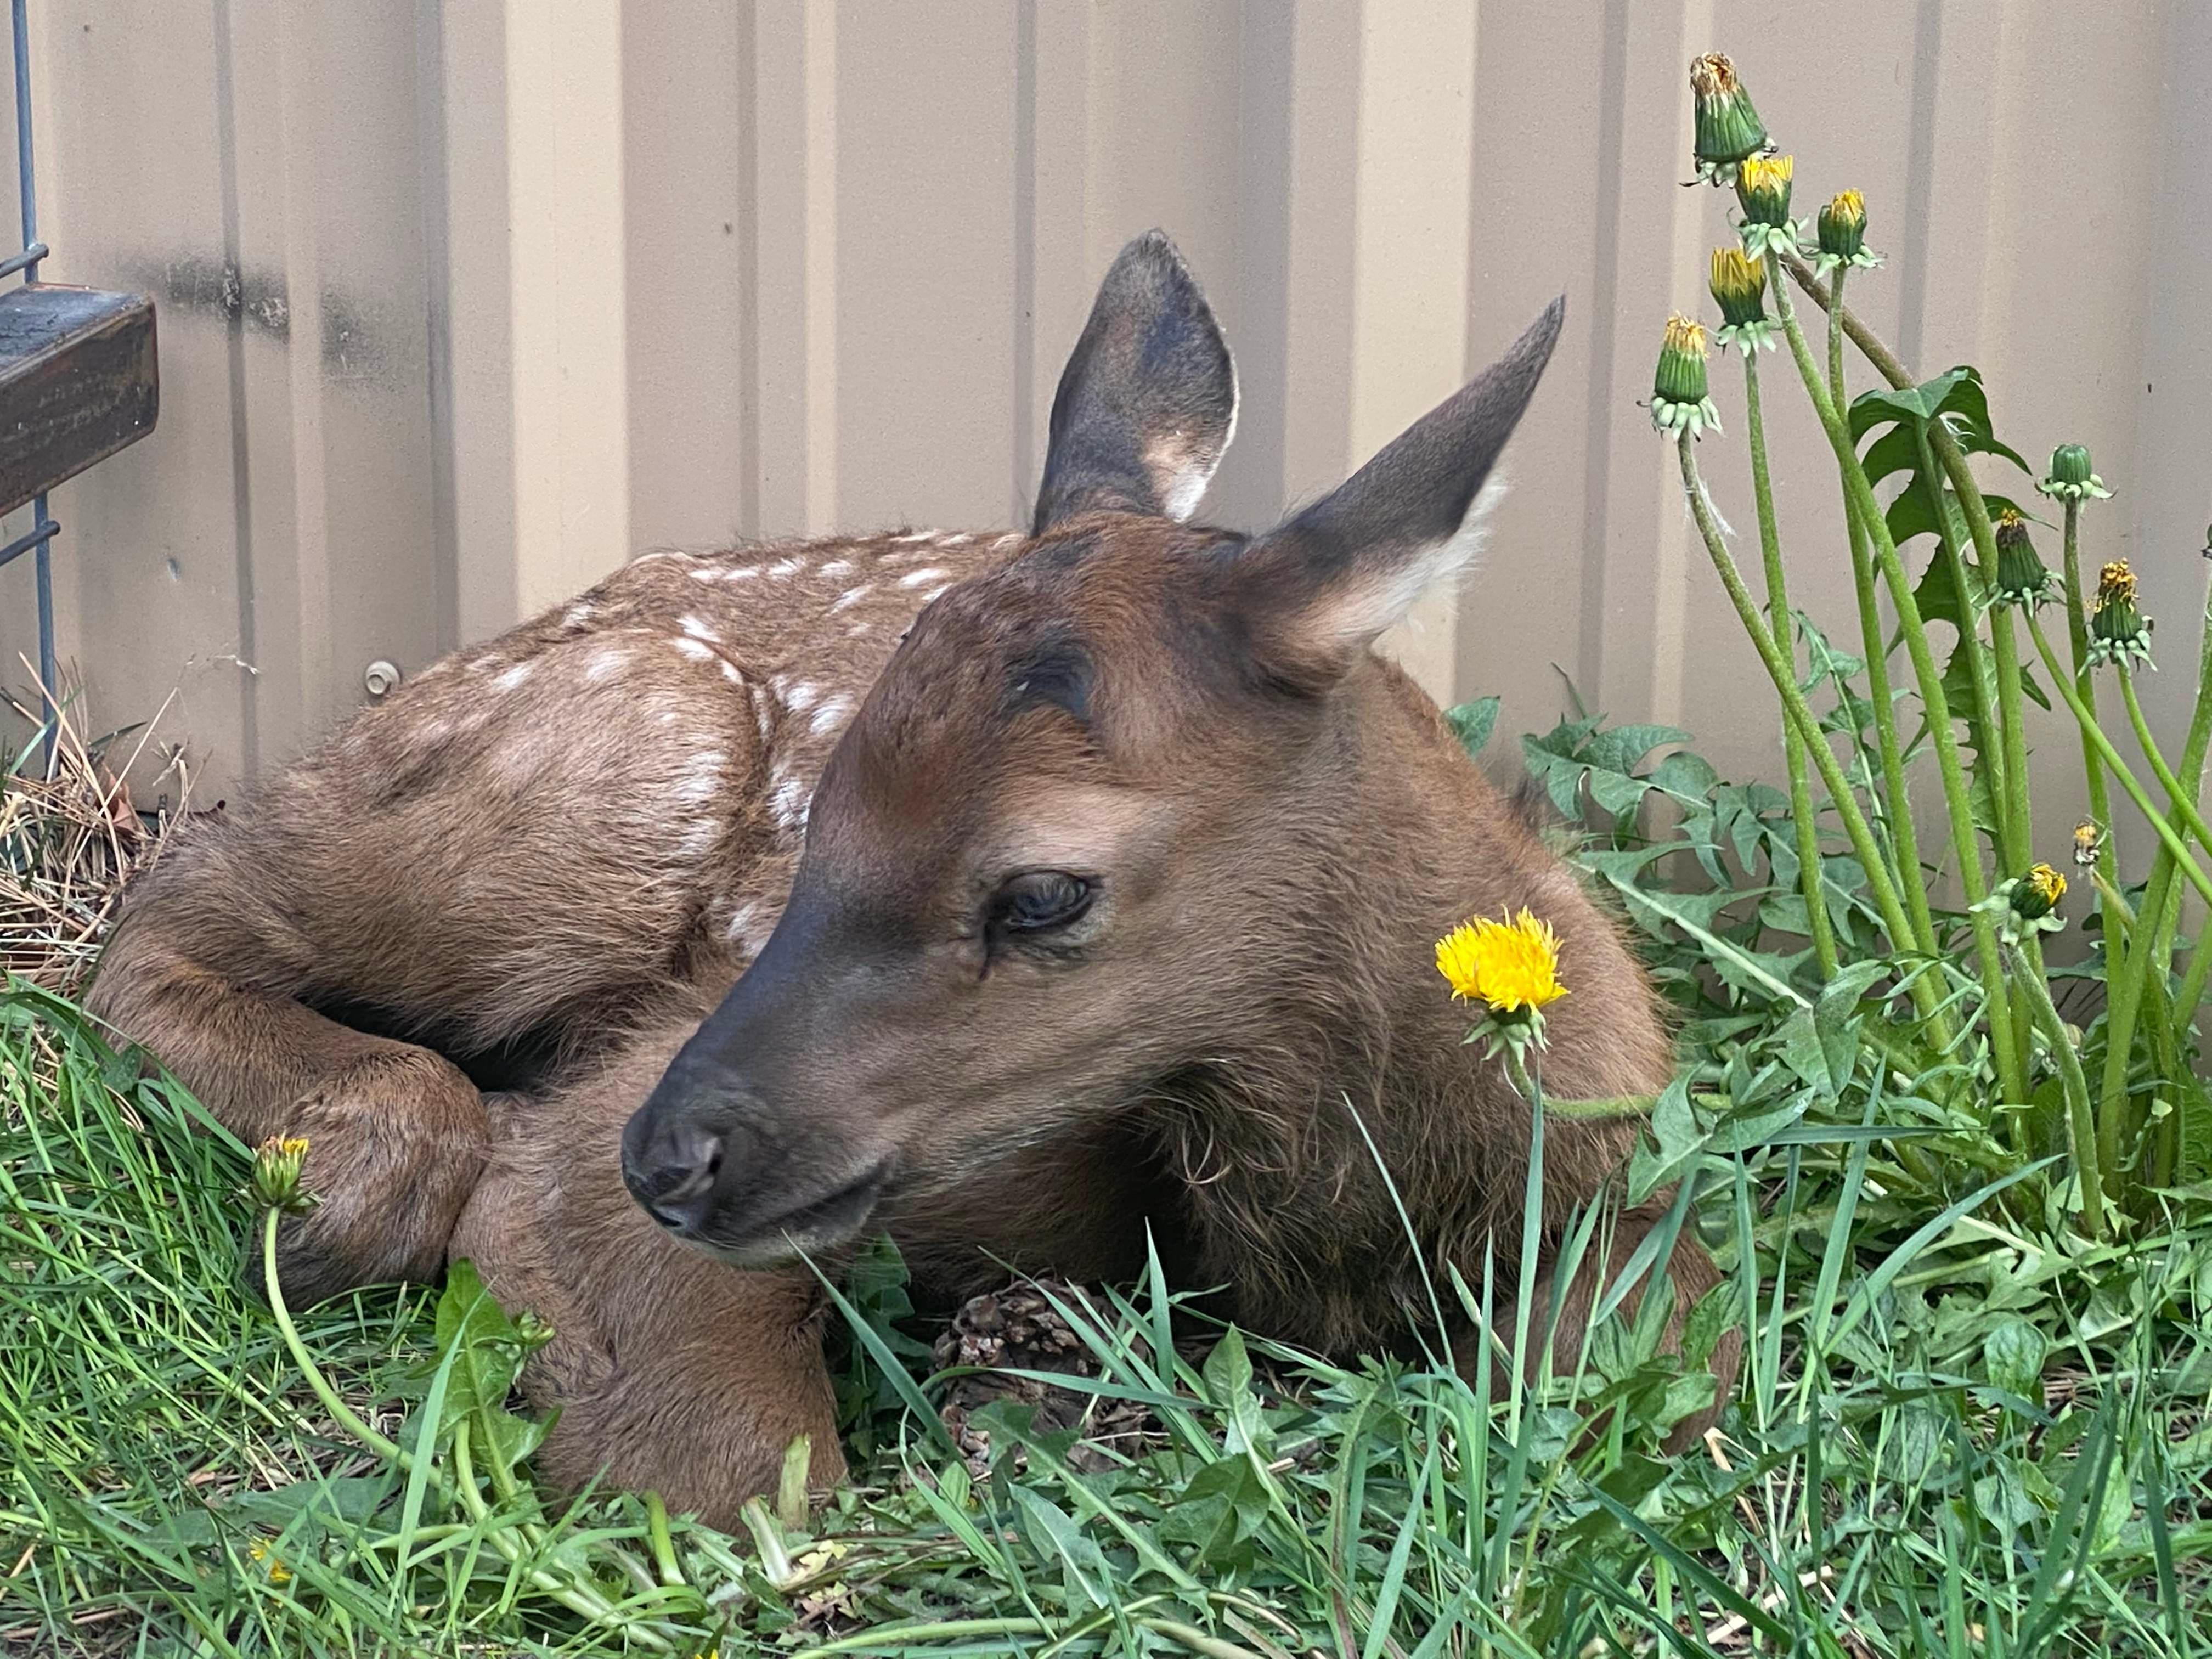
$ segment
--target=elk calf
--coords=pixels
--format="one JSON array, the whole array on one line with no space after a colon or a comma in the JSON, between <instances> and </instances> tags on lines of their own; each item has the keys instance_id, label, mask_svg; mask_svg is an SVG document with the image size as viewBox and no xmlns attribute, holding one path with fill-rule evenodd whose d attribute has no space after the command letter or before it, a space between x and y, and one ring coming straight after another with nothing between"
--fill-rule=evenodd
<instances>
[{"instance_id":1,"label":"elk calf","mask_svg":"<svg viewBox=\"0 0 2212 1659\"><path fill-rule=\"evenodd\" d=\"M1477 550L1483 483L1538 381L1562 320L1554 305L1492 368L1416 424L1333 494L1258 537L1189 523L1235 422L1231 361L1207 307L1165 238L1152 234L1117 258L1063 377L1030 534L917 533L641 559L571 605L434 668L277 780L231 823L192 827L134 890L98 981L94 1006L167 1061L241 1135L305 1132L323 1207L287 1226L279 1269L310 1294L471 1255L503 1298L546 1312L560 1331L527 1380L565 1413L547 1462L567 1481L601 1467L726 1521L774 1475L790 1433L812 1434L818 1479L838 1473L807 1267L888 1227L928 1293L954 1297L989 1282L1000 1259L1094 1278L1133 1270L1149 1229L1187 1282L1224 1285L1236 1318L1334 1354L1397 1340L1429 1310L1422 1278L1495 1258L1513 1282L1528 1160L1527 1109L1474 1048L1430 961L1434 939L1468 915L1529 907L1557 928L1570 995L1551 1011L1547 1085L1561 1097L1650 1092L1671 1064L1654 1000L1618 928L1492 790L1411 681L1369 647L1430 586L1458 579ZM1633 1139L1627 1123L1566 1121L1547 1130L1542 1248L1613 1179ZM1687 1239L1668 1267L1680 1310L1717 1275ZM1598 1280L1594 1265L1570 1286L1559 1327L1578 1332ZM1626 1217L1619 1260L1655 1221L1650 1208Z\"/></svg>"}]
</instances>

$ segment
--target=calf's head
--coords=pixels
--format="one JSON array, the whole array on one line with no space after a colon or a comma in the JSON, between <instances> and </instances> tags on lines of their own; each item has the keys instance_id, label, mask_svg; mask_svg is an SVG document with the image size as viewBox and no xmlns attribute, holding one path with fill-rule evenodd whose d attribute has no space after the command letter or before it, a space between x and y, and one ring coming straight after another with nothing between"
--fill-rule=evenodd
<instances>
[{"instance_id":1,"label":"calf's head","mask_svg":"<svg viewBox=\"0 0 2212 1659\"><path fill-rule=\"evenodd\" d=\"M757 1267L848 1240L889 1194L962 1179L1001 1153L1172 1097L1188 1079L1330 998L1348 942L1377 927L1365 907L1392 852L1377 799L1419 811L1417 780L1376 779L1378 723L1408 721L1405 691L1367 648L1426 588L1465 568L1481 488L1543 370L1564 314L1556 302L1491 369L1414 425L1334 492L1257 538L1188 523L1234 426L1235 386L1230 356L1204 300L1165 238L1151 234L1126 248L1109 273L1059 388L1032 539L1007 565L951 589L921 614L832 755L815 795L795 887L771 940L629 1124L623 1152L631 1190L665 1225L732 1261ZM1419 973L1430 941L1400 942Z\"/></svg>"}]
</instances>

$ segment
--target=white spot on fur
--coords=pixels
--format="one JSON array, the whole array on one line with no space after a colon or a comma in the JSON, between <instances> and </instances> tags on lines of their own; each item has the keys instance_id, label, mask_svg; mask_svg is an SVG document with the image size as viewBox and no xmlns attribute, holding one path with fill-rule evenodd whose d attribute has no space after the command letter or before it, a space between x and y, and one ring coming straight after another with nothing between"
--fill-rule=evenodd
<instances>
[{"instance_id":1,"label":"white spot on fur","mask_svg":"<svg viewBox=\"0 0 2212 1659\"><path fill-rule=\"evenodd\" d=\"M854 567L849 559L839 558L825 563L821 568L819 574L825 576L836 576L850 573Z\"/></svg>"},{"instance_id":2,"label":"white spot on fur","mask_svg":"<svg viewBox=\"0 0 2212 1659\"><path fill-rule=\"evenodd\" d=\"M991 544L994 550L1003 550L1025 539L1019 532L1005 533L998 538Z\"/></svg>"},{"instance_id":3,"label":"white spot on fur","mask_svg":"<svg viewBox=\"0 0 2212 1659\"><path fill-rule=\"evenodd\" d=\"M854 623L847 629L847 636L855 638L865 636L872 630L872 623L864 620Z\"/></svg>"},{"instance_id":4,"label":"white spot on fur","mask_svg":"<svg viewBox=\"0 0 2212 1659\"><path fill-rule=\"evenodd\" d=\"M771 577L784 578L802 572L807 568L808 561L803 558L794 556L785 558L767 567L766 574Z\"/></svg>"},{"instance_id":5,"label":"white spot on fur","mask_svg":"<svg viewBox=\"0 0 2212 1659\"><path fill-rule=\"evenodd\" d=\"M851 716L854 707L852 698L839 695L826 701L815 711L810 727L815 734L822 734L840 727Z\"/></svg>"},{"instance_id":6,"label":"white spot on fur","mask_svg":"<svg viewBox=\"0 0 2212 1659\"><path fill-rule=\"evenodd\" d=\"M757 687L749 685L747 689L753 701L757 725L761 740L765 744L772 733L775 718L775 708L773 703L761 694Z\"/></svg>"},{"instance_id":7,"label":"white spot on fur","mask_svg":"<svg viewBox=\"0 0 2212 1659\"><path fill-rule=\"evenodd\" d=\"M588 623L595 613L594 607L588 603L580 601L571 605L564 614L563 620L564 626L571 629L580 629Z\"/></svg>"},{"instance_id":8,"label":"white spot on fur","mask_svg":"<svg viewBox=\"0 0 2212 1659\"><path fill-rule=\"evenodd\" d=\"M595 653L585 669L584 678L590 683L599 683L611 678L622 672L627 662L627 653L617 647L605 647Z\"/></svg>"},{"instance_id":9,"label":"white spot on fur","mask_svg":"<svg viewBox=\"0 0 2212 1659\"><path fill-rule=\"evenodd\" d=\"M687 857L699 857L712 850L720 838L722 829L721 822L713 817L702 817L694 822L679 840L679 850Z\"/></svg>"},{"instance_id":10,"label":"white spot on fur","mask_svg":"<svg viewBox=\"0 0 2212 1659\"><path fill-rule=\"evenodd\" d=\"M925 606L933 602L956 584L947 583L925 592L921 597L921 602Z\"/></svg>"},{"instance_id":11,"label":"white spot on fur","mask_svg":"<svg viewBox=\"0 0 2212 1659\"><path fill-rule=\"evenodd\" d=\"M674 637L669 641L683 654L694 660L707 660L716 654L709 646L696 639L687 637Z\"/></svg>"},{"instance_id":12,"label":"white spot on fur","mask_svg":"<svg viewBox=\"0 0 2212 1659\"><path fill-rule=\"evenodd\" d=\"M958 532L941 537L940 544L947 547L962 546L974 542L976 538L972 532Z\"/></svg>"},{"instance_id":13,"label":"white spot on fur","mask_svg":"<svg viewBox=\"0 0 2212 1659\"><path fill-rule=\"evenodd\" d=\"M943 532L933 530L925 530L903 533L890 538L895 544L909 544L936 541L941 538Z\"/></svg>"},{"instance_id":14,"label":"white spot on fur","mask_svg":"<svg viewBox=\"0 0 2212 1659\"><path fill-rule=\"evenodd\" d=\"M720 579L721 573L708 566L696 564L684 573L694 580L710 581Z\"/></svg>"},{"instance_id":15,"label":"white spot on fur","mask_svg":"<svg viewBox=\"0 0 2212 1659\"><path fill-rule=\"evenodd\" d=\"M520 687L533 672L537 665L534 659L521 661L495 676L495 684L499 690L511 690Z\"/></svg>"},{"instance_id":16,"label":"white spot on fur","mask_svg":"<svg viewBox=\"0 0 2212 1659\"><path fill-rule=\"evenodd\" d=\"M693 615L687 614L680 619L680 625L684 634L696 639L712 643L720 643L720 636L702 619Z\"/></svg>"},{"instance_id":17,"label":"white spot on fur","mask_svg":"<svg viewBox=\"0 0 2212 1659\"><path fill-rule=\"evenodd\" d=\"M779 824L784 829L803 832L806 820L809 793L803 781L790 778L771 793L771 806Z\"/></svg>"},{"instance_id":18,"label":"white spot on fur","mask_svg":"<svg viewBox=\"0 0 2212 1659\"><path fill-rule=\"evenodd\" d=\"M914 587L934 581L941 581L951 573L941 567L928 566L910 572L899 578L898 585L903 587Z\"/></svg>"},{"instance_id":19,"label":"white spot on fur","mask_svg":"<svg viewBox=\"0 0 2212 1659\"><path fill-rule=\"evenodd\" d=\"M863 583L846 592L829 608L831 615L845 610L860 602L873 591L874 583Z\"/></svg>"},{"instance_id":20,"label":"white spot on fur","mask_svg":"<svg viewBox=\"0 0 2212 1659\"><path fill-rule=\"evenodd\" d=\"M732 941L748 940L752 929L760 920L762 907L758 902L748 902L738 905L732 911L724 927L725 937Z\"/></svg>"},{"instance_id":21,"label":"white spot on fur","mask_svg":"<svg viewBox=\"0 0 2212 1659\"><path fill-rule=\"evenodd\" d=\"M718 573L717 579L725 582L736 582L751 580L760 575L760 566L748 565L732 568Z\"/></svg>"},{"instance_id":22,"label":"white spot on fur","mask_svg":"<svg viewBox=\"0 0 2212 1659\"><path fill-rule=\"evenodd\" d=\"M803 713L820 698L821 688L811 682L799 682L792 685L782 695L782 702L793 713Z\"/></svg>"},{"instance_id":23,"label":"white spot on fur","mask_svg":"<svg viewBox=\"0 0 2212 1659\"><path fill-rule=\"evenodd\" d=\"M721 665L721 671L725 678L734 684L744 684L744 677L736 665L725 659Z\"/></svg>"},{"instance_id":24,"label":"white spot on fur","mask_svg":"<svg viewBox=\"0 0 2212 1659\"><path fill-rule=\"evenodd\" d=\"M696 758L687 774L674 787L672 793L679 800L699 803L710 799L723 788L726 756L725 751L708 751Z\"/></svg>"}]
</instances>

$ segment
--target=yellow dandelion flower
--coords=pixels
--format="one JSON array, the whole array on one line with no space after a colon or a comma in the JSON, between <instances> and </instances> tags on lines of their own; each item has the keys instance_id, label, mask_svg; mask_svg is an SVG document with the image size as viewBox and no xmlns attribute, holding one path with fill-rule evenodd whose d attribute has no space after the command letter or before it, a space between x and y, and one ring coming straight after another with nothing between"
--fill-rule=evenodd
<instances>
[{"instance_id":1,"label":"yellow dandelion flower","mask_svg":"<svg viewBox=\"0 0 2212 1659\"><path fill-rule=\"evenodd\" d=\"M2133 603L2137 592L2137 580L2127 562L2122 559L2106 563L2100 569L2096 603L2099 609L2120 602Z\"/></svg>"},{"instance_id":2,"label":"yellow dandelion flower","mask_svg":"<svg viewBox=\"0 0 2212 1659\"><path fill-rule=\"evenodd\" d=\"M256 1540L249 1545L249 1553L252 1560L265 1567L269 1582L273 1584L282 1584L290 1581L292 1574L274 1551L265 1541Z\"/></svg>"},{"instance_id":3,"label":"yellow dandelion flower","mask_svg":"<svg viewBox=\"0 0 2212 1659\"><path fill-rule=\"evenodd\" d=\"M1516 916L1494 921L1477 916L1437 941L1436 964L1459 1000L1481 1000L1495 1014L1540 1010L1568 994L1558 976L1559 942L1550 925L1524 908Z\"/></svg>"}]
</instances>

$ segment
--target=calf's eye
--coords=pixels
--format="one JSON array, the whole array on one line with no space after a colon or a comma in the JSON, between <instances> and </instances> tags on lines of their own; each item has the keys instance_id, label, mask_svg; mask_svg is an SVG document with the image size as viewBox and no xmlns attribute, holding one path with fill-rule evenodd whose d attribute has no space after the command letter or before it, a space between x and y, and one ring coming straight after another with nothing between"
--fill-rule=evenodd
<instances>
[{"instance_id":1,"label":"calf's eye","mask_svg":"<svg viewBox=\"0 0 2212 1659\"><path fill-rule=\"evenodd\" d=\"M993 930L1003 935L1032 935L1068 925L1083 915L1090 906L1093 890L1090 884L1078 877L1059 871L1030 871L1009 878L994 895L989 909Z\"/></svg>"}]
</instances>

